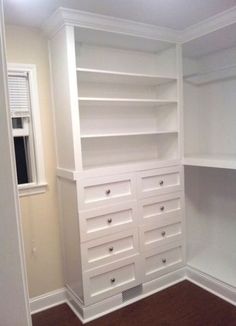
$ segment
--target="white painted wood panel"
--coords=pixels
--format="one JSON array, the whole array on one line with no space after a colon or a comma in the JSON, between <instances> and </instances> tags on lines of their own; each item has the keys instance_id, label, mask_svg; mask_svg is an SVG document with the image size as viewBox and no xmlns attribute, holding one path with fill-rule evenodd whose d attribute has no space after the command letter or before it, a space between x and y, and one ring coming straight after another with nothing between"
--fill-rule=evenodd
<instances>
[{"instance_id":1,"label":"white painted wood panel","mask_svg":"<svg viewBox=\"0 0 236 326\"><path fill-rule=\"evenodd\" d=\"M83 285L81 263L80 233L79 228L79 219L77 197L76 183L77 182L60 178L58 180L58 185L60 216L62 248L63 258L63 267L65 280L65 284L71 289L80 300L83 300Z\"/></svg>"},{"instance_id":2,"label":"white painted wood panel","mask_svg":"<svg viewBox=\"0 0 236 326\"><path fill-rule=\"evenodd\" d=\"M159 246L161 246L171 242L174 241L182 240L183 236L182 230L182 226L181 221L177 221L174 223L168 224L168 222L164 224L165 223L158 223L150 225L147 225L140 227L140 236L141 250L143 251L155 248Z\"/></svg>"},{"instance_id":3,"label":"white painted wood panel","mask_svg":"<svg viewBox=\"0 0 236 326\"><path fill-rule=\"evenodd\" d=\"M85 241L97 238L103 236L126 230L135 227L137 224L137 204L135 200L130 202L126 202L110 206L97 209L91 209L84 211L80 211L80 233L81 241Z\"/></svg>"},{"instance_id":4,"label":"white painted wood panel","mask_svg":"<svg viewBox=\"0 0 236 326\"><path fill-rule=\"evenodd\" d=\"M138 235L137 228L133 229L127 230L121 233L113 234L112 235L87 242L82 243L81 246L83 261L83 269L85 270L90 269L101 266L108 263L114 262L120 259L139 253Z\"/></svg>"},{"instance_id":5,"label":"white painted wood panel","mask_svg":"<svg viewBox=\"0 0 236 326\"><path fill-rule=\"evenodd\" d=\"M141 276L142 274L142 269L139 256L134 256L123 260L95 269L88 271L84 273L85 299L85 304L90 304L123 291L131 287L133 287L142 282Z\"/></svg>"},{"instance_id":6,"label":"white painted wood panel","mask_svg":"<svg viewBox=\"0 0 236 326\"><path fill-rule=\"evenodd\" d=\"M181 190L182 186L182 171L181 167L173 167L167 168L148 171L142 172L138 174L137 179L138 193L140 198L145 197L143 198L152 196L176 191Z\"/></svg>"},{"instance_id":7,"label":"white painted wood panel","mask_svg":"<svg viewBox=\"0 0 236 326\"><path fill-rule=\"evenodd\" d=\"M77 183L79 196L79 205L80 209L92 208L96 206L102 206L111 204L122 201L127 200L134 199L136 190L135 187L135 177L131 174L125 174L123 175L102 177L83 179Z\"/></svg>"},{"instance_id":8,"label":"white painted wood panel","mask_svg":"<svg viewBox=\"0 0 236 326\"><path fill-rule=\"evenodd\" d=\"M183 265L183 253L181 244L175 243L171 243L163 247L153 249L145 252L144 259L144 279L147 281L154 279L179 268Z\"/></svg>"},{"instance_id":9,"label":"white painted wood panel","mask_svg":"<svg viewBox=\"0 0 236 326\"><path fill-rule=\"evenodd\" d=\"M146 198L139 201L140 224L146 224L153 223L161 223L166 221L171 222L180 219L183 213L183 203L184 197L183 193L179 192L178 193L174 193Z\"/></svg>"},{"instance_id":10,"label":"white painted wood panel","mask_svg":"<svg viewBox=\"0 0 236 326\"><path fill-rule=\"evenodd\" d=\"M74 37L74 30L72 26L65 26L50 40L50 61L52 76L53 95L54 105L54 113L57 156L57 167L74 170L81 170L80 132L79 129L79 115L77 85Z\"/></svg>"}]
</instances>

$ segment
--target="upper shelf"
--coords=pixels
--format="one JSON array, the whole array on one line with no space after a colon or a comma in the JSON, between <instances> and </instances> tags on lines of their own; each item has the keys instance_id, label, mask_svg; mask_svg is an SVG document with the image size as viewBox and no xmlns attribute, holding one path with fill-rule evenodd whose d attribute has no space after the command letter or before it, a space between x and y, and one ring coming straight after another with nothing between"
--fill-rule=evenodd
<instances>
[{"instance_id":1,"label":"upper shelf","mask_svg":"<svg viewBox=\"0 0 236 326\"><path fill-rule=\"evenodd\" d=\"M222 67L215 70L199 73L194 74L187 76L185 76L184 80L192 84L197 85L202 85L207 84L213 82L215 82L232 78L236 78L236 65L229 65L231 66Z\"/></svg>"},{"instance_id":2,"label":"upper shelf","mask_svg":"<svg viewBox=\"0 0 236 326\"><path fill-rule=\"evenodd\" d=\"M236 153L235 155L217 154L198 154L192 155L194 154L192 154L186 155L183 161L184 165L196 166L205 167L224 168L225 169L236 169Z\"/></svg>"},{"instance_id":3,"label":"upper shelf","mask_svg":"<svg viewBox=\"0 0 236 326\"><path fill-rule=\"evenodd\" d=\"M158 85L170 82L176 81L177 78L165 76L155 75L150 75L140 74L121 72L106 70L91 69L83 68L77 68L78 80L84 82L107 83L127 84L146 85Z\"/></svg>"}]
</instances>

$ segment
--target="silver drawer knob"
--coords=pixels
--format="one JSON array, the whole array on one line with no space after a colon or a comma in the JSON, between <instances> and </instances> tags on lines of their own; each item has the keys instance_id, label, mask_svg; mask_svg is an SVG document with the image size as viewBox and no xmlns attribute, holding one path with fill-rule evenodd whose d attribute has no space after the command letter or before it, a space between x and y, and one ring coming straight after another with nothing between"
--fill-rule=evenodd
<instances>
[{"instance_id":1,"label":"silver drawer knob","mask_svg":"<svg viewBox=\"0 0 236 326\"><path fill-rule=\"evenodd\" d=\"M109 247L109 252L113 252L114 248L115 247Z\"/></svg>"},{"instance_id":2,"label":"silver drawer knob","mask_svg":"<svg viewBox=\"0 0 236 326\"><path fill-rule=\"evenodd\" d=\"M162 263L166 264L164 263L166 263L166 259L164 257L162 260Z\"/></svg>"},{"instance_id":3,"label":"silver drawer knob","mask_svg":"<svg viewBox=\"0 0 236 326\"><path fill-rule=\"evenodd\" d=\"M110 281L113 285L114 284L116 280L115 278L111 278Z\"/></svg>"},{"instance_id":4,"label":"silver drawer knob","mask_svg":"<svg viewBox=\"0 0 236 326\"><path fill-rule=\"evenodd\" d=\"M109 223L107 224L111 224L112 222L112 218L108 218L107 222Z\"/></svg>"},{"instance_id":5,"label":"silver drawer knob","mask_svg":"<svg viewBox=\"0 0 236 326\"><path fill-rule=\"evenodd\" d=\"M105 193L107 196L110 195L111 191L110 189L109 189L105 191Z\"/></svg>"},{"instance_id":6,"label":"silver drawer knob","mask_svg":"<svg viewBox=\"0 0 236 326\"><path fill-rule=\"evenodd\" d=\"M165 209L164 205L163 207L162 205L160 208L161 211L164 211Z\"/></svg>"},{"instance_id":7,"label":"silver drawer knob","mask_svg":"<svg viewBox=\"0 0 236 326\"><path fill-rule=\"evenodd\" d=\"M164 231L160 234L164 237L166 234L166 232Z\"/></svg>"},{"instance_id":8,"label":"silver drawer knob","mask_svg":"<svg viewBox=\"0 0 236 326\"><path fill-rule=\"evenodd\" d=\"M164 185L164 181L162 179L159 183L160 186L163 186Z\"/></svg>"}]
</instances>

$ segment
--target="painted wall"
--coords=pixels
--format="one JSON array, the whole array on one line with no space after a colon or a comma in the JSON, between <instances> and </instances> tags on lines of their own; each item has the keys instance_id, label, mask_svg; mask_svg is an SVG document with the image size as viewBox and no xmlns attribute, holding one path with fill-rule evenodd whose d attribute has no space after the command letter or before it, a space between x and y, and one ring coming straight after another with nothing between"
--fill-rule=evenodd
<instances>
[{"instance_id":1,"label":"painted wall","mask_svg":"<svg viewBox=\"0 0 236 326\"><path fill-rule=\"evenodd\" d=\"M32 196L21 197L20 202L21 206L23 230L27 269L30 297L34 297L53 290L63 287L63 283L61 257L61 252L59 236L58 201L57 200L55 166L56 168L55 150L53 132L53 124L51 104L50 82L47 40L39 30L14 26L6 26L7 61L13 63L35 64L37 68L39 99L44 153L45 163L46 179L48 186L46 193ZM36 249L35 254L32 248Z\"/></svg>"}]
</instances>

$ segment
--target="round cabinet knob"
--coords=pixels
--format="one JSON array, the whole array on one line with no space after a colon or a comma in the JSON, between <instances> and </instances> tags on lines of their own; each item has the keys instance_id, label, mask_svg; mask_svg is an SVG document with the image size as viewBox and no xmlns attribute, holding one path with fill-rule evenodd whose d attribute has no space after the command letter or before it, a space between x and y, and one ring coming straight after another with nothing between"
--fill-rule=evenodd
<instances>
[{"instance_id":1,"label":"round cabinet knob","mask_svg":"<svg viewBox=\"0 0 236 326\"><path fill-rule=\"evenodd\" d=\"M162 205L160 208L161 211L164 211L165 209L164 205L163 207Z\"/></svg>"},{"instance_id":2,"label":"round cabinet knob","mask_svg":"<svg viewBox=\"0 0 236 326\"><path fill-rule=\"evenodd\" d=\"M109 252L113 252L114 248L115 247L109 247Z\"/></svg>"},{"instance_id":3,"label":"round cabinet knob","mask_svg":"<svg viewBox=\"0 0 236 326\"><path fill-rule=\"evenodd\" d=\"M108 188L105 192L106 195L109 196L111 192L110 188L109 190Z\"/></svg>"},{"instance_id":4,"label":"round cabinet knob","mask_svg":"<svg viewBox=\"0 0 236 326\"><path fill-rule=\"evenodd\" d=\"M160 186L163 186L164 185L164 181L162 179L159 183Z\"/></svg>"},{"instance_id":5,"label":"round cabinet knob","mask_svg":"<svg viewBox=\"0 0 236 326\"><path fill-rule=\"evenodd\" d=\"M115 278L111 278L110 281L113 285L114 284L116 280Z\"/></svg>"},{"instance_id":6,"label":"round cabinet knob","mask_svg":"<svg viewBox=\"0 0 236 326\"><path fill-rule=\"evenodd\" d=\"M108 218L107 222L109 223L107 224L111 224L112 222L112 218Z\"/></svg>"},{"instance_id":7,"label":"round cabinet knob","mask_svg":"<svg viewBox=\"0 0 236 326\"><path fill-rule=\"evenodd\" d=\"M162 260L162 263L166 264L164 263L166 263L166 259L164 257Z\"/></svg>"},{"instance_id":8,"label":"round cabinet knob","mask_svg":"<svg viewBox=\"0 0 236 326\"><path fill-rule=\"evenodd\" d=\"M166 232L164 231L160 234L164 237L166 234Z\"/></svg>"}]
</instances>

